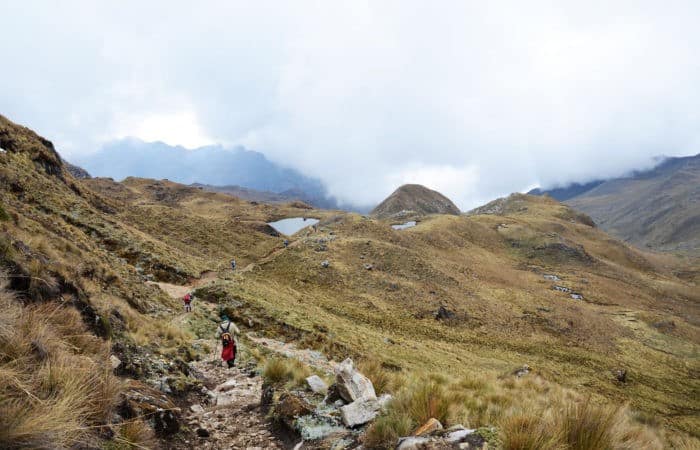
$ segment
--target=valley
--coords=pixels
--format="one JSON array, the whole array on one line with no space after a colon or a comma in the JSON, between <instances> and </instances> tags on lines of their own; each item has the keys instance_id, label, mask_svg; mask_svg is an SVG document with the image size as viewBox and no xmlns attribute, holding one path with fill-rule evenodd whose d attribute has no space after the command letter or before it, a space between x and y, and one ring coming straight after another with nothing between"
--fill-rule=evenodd
<instances>
[{"instance_id":1,"label":"valley","mask_svg":"<svg viewBox=\"0 0 700 450\"><path fill-rule=\"evenodd\" d=\"M334 376L313 365L309 351L331 366L351 357L380 393L392 394L394 402L370 425L349 430L335 441L305 441L303 448L329 448L342 440L350 448L394 448L398 439L435 417L445 425L491 430L491 447L511 448L518 431L529 436L556 435L550 448L561 448L566 439L551 430L569 430L557 417L576 417L570 405L595 405L615 418L614 448L696 448L700 426L700 330L700 262L694 257L643 251L605 233L590 217L548 197L513 194L464 215L441 194L415 185L401 191L371 215L313 208L303 203L261 203L164 180L129 177L120 182L105 178L74 179L49 141L0 115L0 193L3 266L14 301L33 312L48 305L80 313L86 334L99 335L99 345L77 348L66 331L58 329L55 348L49 335L28 331L29 343L7 339L2 354L3 405L19 405L19 423L0 418L0 445L41 446L54 429L47 425L32 434L11 434L12 430L43 417L32 397L59 404L71 385L66 377L54 379L49 375L54 350L89 357L115 388L99 414L86 413L76 426L100 430L73 436L66 431L65 447L87 443L105 448L139 448L135 435L155 434L143 447L226 448L230 441L220 442L196 434L202 419L192 419L187 407L208 401L200 388L225 383L215 352L218 315L223 311L241 327L241 356L234 377L244 389L251 425L236 417L231 430L252 426L259 435L240 448L262 446L268 441L289 449L302 440L298 422L256 411L263 386L275 385L276 400L304 389L305 376L317 373L331 383ZM268 223L298 217L318 220L317 226L282 236ZM150 416L179 408L180 412L162 421L177 421L179 429L171 434ZM49 379L36 389L21 367L30 363ZM193 289L196 310L186 319L178 297ZM410 407L422 391L428 398L430 418ZM168 407L148 407L143 397L157 398L166 391ZM49 350L43 357L31 344L35 340ZM398 231L391 226L415 220L415 225ZM283 377L270 375L280 363L286 368ZM133 434L125 423L139 423L140 431ZM417 189L422 193L418 202L409 194ZM110 355L121 361L117 367L110 366Z\"/></svg>"}]
</instances>

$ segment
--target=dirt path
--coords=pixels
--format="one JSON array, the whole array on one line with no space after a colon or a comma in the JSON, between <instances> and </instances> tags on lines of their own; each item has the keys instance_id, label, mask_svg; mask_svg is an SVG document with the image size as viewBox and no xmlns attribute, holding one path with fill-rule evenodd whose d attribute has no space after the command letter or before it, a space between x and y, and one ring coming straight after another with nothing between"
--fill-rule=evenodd
<instances>
[{"instance_id":1,"label":"dirt path","mask_svg":"<svg viewBox=\"0 0 700 450\"><path fill-rule=\"evenodd\" d=\"M262 378L258 376L251 377L244 371L237 367L230 369L222 367L220 359L194 363L194 367L205 376L205 383L209 389L209 402L192 405L185 415L187 424L194 433L182 448L211 449L244 449L248 450L279 449L291 448L295 443L284 443L275 433L271 423L266 419L260 407L260 399L262 388Z\"/></svg>"},{"instance_id":2,"label":"dirt path","mask_svg":"<svg viewBox=\"0 0 700 450\"><path fill-rule=\"evenodd\" d=\"M267 420L260 407L263 380L259 375L251 374L238 366L230 369L224 367L221 359L212 355L191 365L203 380L208 392L205 400L191 405L182 413L190 431L183 439L172 444L169 448L176 449L212 449L280 450L294 448L294 442L285 442L275 433L273 425ZM192 289L217 279L217 273L207 271L199 280L195 280L192 284L183 286L160 282L154 283L175 299L180 299ZM185 326L188 314L183 312L173 317L173 323ZM214 315L214 307L200 301L196 307L205 309Z\"/></svg>"}]
</instances>

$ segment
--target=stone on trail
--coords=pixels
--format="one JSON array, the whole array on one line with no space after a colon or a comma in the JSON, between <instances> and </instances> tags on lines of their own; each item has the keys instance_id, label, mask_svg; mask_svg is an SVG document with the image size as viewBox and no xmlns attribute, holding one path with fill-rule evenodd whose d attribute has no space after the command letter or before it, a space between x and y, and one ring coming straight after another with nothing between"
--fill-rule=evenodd
<instances>
[{"instance_id":1,"label":"stone on trail","mask_svg":"<svg viewBox=\"0 0 700 450\"><path fill-rule=\"evenodd\" d=\"M312 392L321 394L325 394L327 392L328 388L327 384L317 375L313 375L305 379L308 385Z\"/></svg>"},{"instance_id":2,"label":"stone on trail","mask_svg":"<svg viewBox=\"0 0 700 450\"><path fill-rule=\"evenodd\" d=\"M204 412L204 408L200 405L198 404L194 404L190 406L190 411L197 414L202 413Z\"/></svg>"},{"instance_id":3,"label":"stone on trail","mask_svg":"<svg viewBox=\"0 0 700 450\"><path fill-rule=\"evenodd\" d=\"M336 383L340 397L348 403L363 399L376 399L376 394L372 382L358 371L354 367L352 359L348 358L337 366L336 373Z\"/></svg>"},{"instance_id":4,"label":"stone on trail","mask_svg":"<svg viewBox=\"0 0 700 450\"><path fill-rule=\"evenodd\" d=\"M215 388L216 391L221 392L226 392L231 390L237 386L237 380L233 378L231 378L225 382Z\"/></svg>"}]
</instances>

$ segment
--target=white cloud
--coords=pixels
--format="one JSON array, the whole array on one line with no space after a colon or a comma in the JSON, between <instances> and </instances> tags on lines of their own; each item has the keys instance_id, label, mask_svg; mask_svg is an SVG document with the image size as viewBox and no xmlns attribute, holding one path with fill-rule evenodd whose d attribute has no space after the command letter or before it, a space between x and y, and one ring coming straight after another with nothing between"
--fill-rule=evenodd
<instances>
[{"instance_id":1,"label":"white cloud","mask_svg":"<svg viewBox=\"0 0 700 450\"><path fill-rule=\"evenodd\" d=\"M442 2L435 4L419 1L324 2L181 2L177 1L100 3L75 0L58 4L48 1L29 4L11 1L0 4L0 51L8 65L0 74L2 113L50 137L68 157L95 150L103 140L128 134L188 146L212 142L241 143L324 180L339 198L362 203L378 201L406 177L439 182L464 210L497 196L538 184L547 185L614 175L649 164L653 156L700 153L700 67L698 63L700 3L692 1L546 1ZM475 180L459 180L475 173Z\"/></svg>"}]
</instances>

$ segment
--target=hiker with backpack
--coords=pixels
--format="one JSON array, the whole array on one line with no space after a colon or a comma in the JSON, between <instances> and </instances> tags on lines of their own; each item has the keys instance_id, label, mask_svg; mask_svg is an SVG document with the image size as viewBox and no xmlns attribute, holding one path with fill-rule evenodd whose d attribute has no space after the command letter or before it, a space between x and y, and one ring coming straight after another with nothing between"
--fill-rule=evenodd
<instances>
[{"instance_id":1,"label":"hiker with backpack","mask_svg":"<svg viewBox=\"0 0 700 450\"><path fill-rule=\"evenodd\" d=\"M194 298L194 296L192 292L188 292L183 298L185 312L191 312L192 308L191 304Z\"/></svg>"},{"instance_id":2,"label":"hiker with backpack","mask_svg":"<svg viewBox=\"0 0 700 450\"><path fill-rule=\"evenodd\" d=\"M234 259L232 259L230 263L231 265L232 270L235 271L236 267L236 263Z\"/></svg>"},{"instance_id":3,"label":"hiker with backpack","mask_svg":"<svg viewBox=\"0 0 700 450\"><path fill-rule=\"evenodd\" d=\"M226 362L229 369L234 366L236 354L236 345L235 336L240 334L240 331L236 325L224 314L221 317L223 321L219 325L217 331L217 336L222 345L221 359Z\"/></svg>"}]
</instances>

